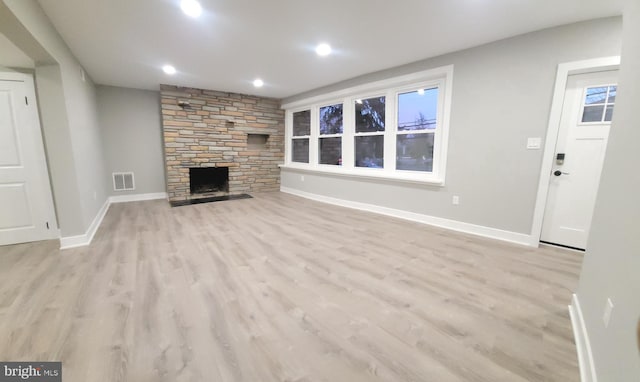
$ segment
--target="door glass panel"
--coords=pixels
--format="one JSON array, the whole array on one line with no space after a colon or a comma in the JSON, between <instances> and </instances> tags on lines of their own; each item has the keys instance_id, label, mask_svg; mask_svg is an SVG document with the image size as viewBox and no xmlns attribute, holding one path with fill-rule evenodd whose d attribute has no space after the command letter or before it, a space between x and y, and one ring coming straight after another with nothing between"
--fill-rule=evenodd
<instances>
[{"instance_id":1,"label":"door glass panel","mask_svg":"<svg viewBox=\"0 0 640 382\"><path fill-rule=\"evenodd\" d=\"M608 105L606 108L605 117L604 121L610 122L612 119L614 105Z\"/></svg>"},{"instance_id":2,"label":"door glass panel","mask_svg":"<svg viewBox=\"0 0 640 382\"><path fill-rule=\"evenodd\" d=\"M610 87L609 88L609 94L607 102L611 104L615 102L616 97L617 93L617 86L612 86Z\"/></svg>"},{"instance_id":3,"label":"door glass panel","mask_svg":"<svg viewBox=\"0 0 640 382\"><path fill-rule=\"evenodd\" d=\"M605 103L607 97L607 93L608 87L595 87L593 88L588 88L587 90L585 103L586 105L595 104Z\"/></svg>"},{"instance_id":4,"label":"door glass panel","mask_svg":"<svg viewBox=\"0 0 640 382\"><path fill-rule=\"evenodd\" d=\"M599 105L597 106L585 106L582 118L582 122L601 122L603 117L604 105Z\"/></svg>"}]
</instances>

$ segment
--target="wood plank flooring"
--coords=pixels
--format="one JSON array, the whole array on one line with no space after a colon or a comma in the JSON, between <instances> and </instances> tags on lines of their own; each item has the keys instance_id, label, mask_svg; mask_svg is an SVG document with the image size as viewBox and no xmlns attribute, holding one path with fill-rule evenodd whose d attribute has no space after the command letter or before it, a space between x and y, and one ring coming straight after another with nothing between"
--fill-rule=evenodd
<instances>
[{"instance_id":1,"label":"wood plank flooring","mask_svg":"<svg viewBox=\"0 0 640 382\"><path fill-rule=\"evenodd\" d=\"M57 241L0 247L0 361L62 360L64 382L239 381L258 382L281 381L438 381L579 381L577 362L567 305L577 284L582 255L549 248L532 249L438 229L424 225L315 202L282 193L264 193L249 199L171 208L166 201L113 204L90 247L59 251Z\"/></svg>"}]
</instances>

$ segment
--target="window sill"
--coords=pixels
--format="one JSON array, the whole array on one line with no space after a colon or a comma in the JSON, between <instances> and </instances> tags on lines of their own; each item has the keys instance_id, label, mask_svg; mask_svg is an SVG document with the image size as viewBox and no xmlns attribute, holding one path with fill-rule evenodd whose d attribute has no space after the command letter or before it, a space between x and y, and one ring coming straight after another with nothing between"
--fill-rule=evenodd
<instances>
[{"instance_id":1,"label":"window sill","mask_svg":"<svg viewBox=\"0 0 640 382\"><path fill-rule=\"evenodd\" d=\"M404 174L400 172L392 173L384 172L373 169L347 169L337 166L322 165L315 167L292 165L286 165L282 164L278 166L284 170L297 172L323 174L342 177L366 179L367 180L372 180L418 184L443 187L445 184L443 179L425 178L427 177L409 173ZM335 169L331 167L337 167Z\"/></svg>"}]
</instances>

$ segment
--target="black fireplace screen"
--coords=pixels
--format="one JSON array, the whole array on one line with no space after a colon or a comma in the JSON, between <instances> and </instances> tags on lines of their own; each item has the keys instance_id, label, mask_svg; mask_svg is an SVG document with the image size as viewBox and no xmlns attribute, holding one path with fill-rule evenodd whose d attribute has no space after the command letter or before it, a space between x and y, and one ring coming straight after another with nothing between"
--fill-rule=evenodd
<instances>
[{"instance_id":1,"label":"black fireplace screen","mask_svg":"<svg viewBox=\"0 0 640 382\"><path fill-rule=\"evenodd\" d=\"M228 167L205 167L201 168L189 168L190 182L190 188L191 194L197 194L215 192L228 192L228 172L229 174Z\"/></svg>"}]
</instances>

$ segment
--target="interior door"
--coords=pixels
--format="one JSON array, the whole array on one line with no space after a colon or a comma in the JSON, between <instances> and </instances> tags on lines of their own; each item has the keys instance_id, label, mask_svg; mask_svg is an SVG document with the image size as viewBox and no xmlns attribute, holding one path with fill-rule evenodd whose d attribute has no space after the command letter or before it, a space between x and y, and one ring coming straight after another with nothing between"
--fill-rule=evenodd
<instances>
[{"instance_id":1,"label":"interior door","mask_svg":"<svg viewBox=\"0 0 640 382\"><path fill-rule=\"evenodd\" d=\"M33 82L30 76L20 73L0 73L0 245L12 244L39 240L52 239L58 237L42 138L37 111Z\"/></svg>"},{"instance_id":2,"label":"interior door","mask_svg":"<svg viewBox=\"0 0 640 382\"><path fill-rule=\"evenodd\" d=\"M614 110L617 90L617 70L569 76L566 90L560 127L555 151L554 164L552 171L541 236L543 242L584 250L586 247L606 149L608 137Z\"/></svg>"}]
</instances>

